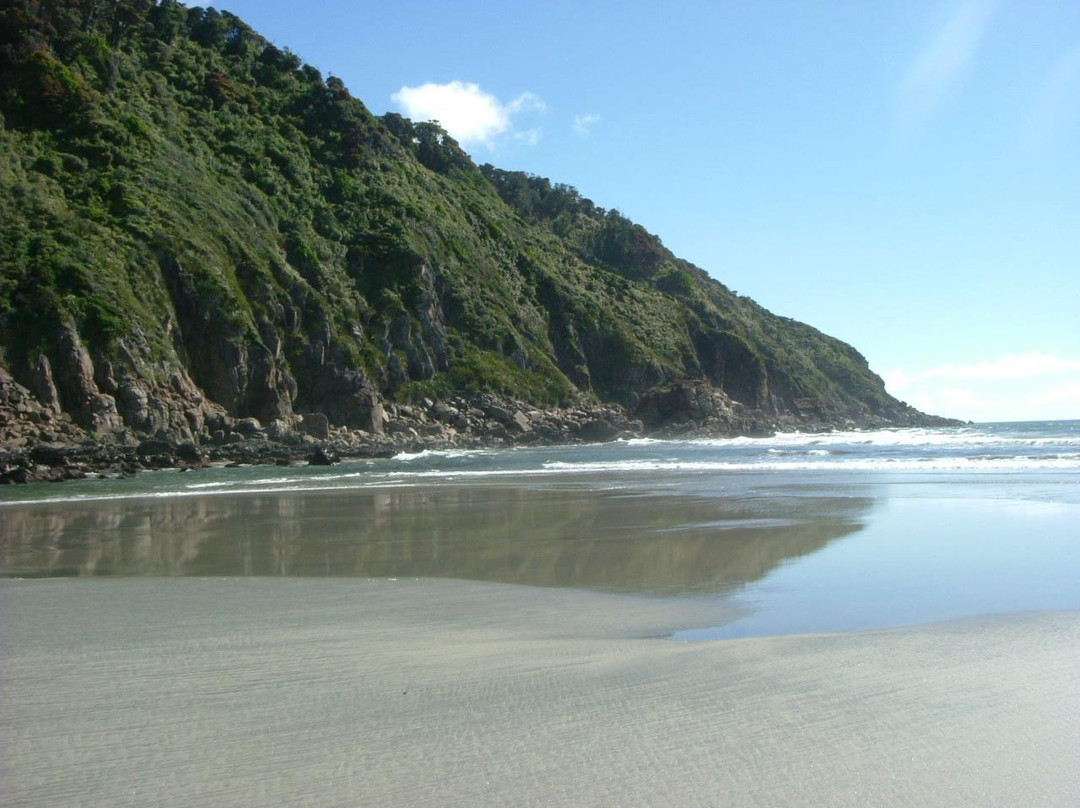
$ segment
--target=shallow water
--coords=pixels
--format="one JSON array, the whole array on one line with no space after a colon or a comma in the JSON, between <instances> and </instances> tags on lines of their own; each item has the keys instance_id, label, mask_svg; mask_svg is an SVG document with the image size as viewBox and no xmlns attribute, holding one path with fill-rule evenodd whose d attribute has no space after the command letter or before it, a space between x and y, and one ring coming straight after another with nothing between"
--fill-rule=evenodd
<instances>
[{"instance_id":1,"label":"shallow water","mask_svg":"<svg viewBox=\"0 0 1080 808\"><path fill-rule=\"evenodd\" d=\"M7 491L0 509L0 570L7 577L126 576L276 576L435 577L664 596L707 597L750 616L717 628L686 626L680 640L874 628L1035 609L1080 609L1080 426L1067 423L805 435L721 441L633 441L619 444L474 452L427 452L334 467L216 469Z\"/></svg>"}]
</instances>

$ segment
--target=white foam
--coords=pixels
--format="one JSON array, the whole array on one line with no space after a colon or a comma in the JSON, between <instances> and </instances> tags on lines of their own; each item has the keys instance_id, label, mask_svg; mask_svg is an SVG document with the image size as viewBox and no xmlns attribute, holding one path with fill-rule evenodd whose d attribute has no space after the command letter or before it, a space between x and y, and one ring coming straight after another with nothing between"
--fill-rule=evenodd
<instances>
[{"instance_id":1,"label":"white foam","mask_svg":"<svg viewBox=\"0 0 1080 808\"><path fill-rule=\"evenodd\" d=\"M714 438L679 441L688 445L718 447L742 446L749 447L791 447L833 445L916 447L967 448L982 446L1042 447L1049 446L1080 446L1080 437L1029 437L996 434L973 428L950 430L919 428L905 428L868 431L840 431L824 433L787 432L765 437Z\"/></svg>"},{"instance_id":2,"label":"white foam","mask_svg":"<svg viewBox=\"0 0 1080 808\"><path fill-rule=\"evenodd\" d=\"M1027 457L948 457L938 458L899 459L895 458L811 460L753 461L686 461L642 460L599 462L576 462L553 461L543 464L546 470L582 473L680 471L704 472L769 471L941 471L1037 471L1042 470L1055 471L1080 470L1080 458L1072 457L1033 458Z\"/></svg>"},{"instance_id":3,"label":"white foam","mask_svg":"<svg viewBox=\"0 0 1080 808\"><path fill-rule=\"evenodd\" d=\"M451 459L468 457L482 455L487 453L491 450L473 449L441 450L435 450L426 449L416 452L400 452L389 459L396 461L403 461L407 462L430 458L447 458Z\"/></svg>"},{"instance_id":4,"label":"white foam","mask_svg":"<svg viewBox=\"0 0 1080 808\"><path fill-rule=\"evenodd\" d=\"M292 478L280 477L278 478L270 478L259 480L246 480L220 481L204 483L194 483L185 485L185 489L209 489L236 486L269 486L290 483L297 483L302 482L301 478Z\"/></svg>"}]
</instances>

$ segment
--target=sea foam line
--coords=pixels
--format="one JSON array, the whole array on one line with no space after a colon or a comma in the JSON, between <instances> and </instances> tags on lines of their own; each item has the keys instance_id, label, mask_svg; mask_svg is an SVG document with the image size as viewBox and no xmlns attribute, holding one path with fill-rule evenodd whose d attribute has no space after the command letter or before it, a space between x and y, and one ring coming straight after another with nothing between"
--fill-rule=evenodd
<instances>
[{"instance_id":1,"label":"sea foam line","mask_svg":"<svg viewBox=\"0 0 1080 808\"><path fill-rule=\"evenodd\" d=\"M1029 458L1024 457L952 457L907 459L889 458L867 459L802 460L728 462L724 461L675 461L645 460L598 462L579 462L551 461L543 465L545 469L571 472L611 472L692 471L698 472L763 471L951 471L992 470L997 471L1080 470L1080 458L1070 457Z\"/></svg>"},{"instance_id":2,"label":"sea foam line","mask_svg":"<svg viewBox=\"0 0 1080 808\"><path fill-rule=\"evenodd\" d=\"M1065 457L1039 458L1006 456L977 458L965 457L904 459L890 458L864 459L855 458L820 460L688 461L652 459L612 461L547 461L539 467L517 469L364 471L304 478L279 478L218 483L196 483L180 489L100 494L94 493L0 502L0 507L62 503L143 499L182 498L248 494L270 494L339 491L406 487L419 482L583 475L682 472L698 473L769 472L985 472L1080 471L1080 456L1070 455Z\"/></svg>"},{"instance_id":3,"label":"sea foam line","mask_svg":"<svg viewBox=\"0 0 1080 808\"><path fill-rule=\"evenodd\" d=\"M780 433L767 437L706 438L670 442L693 446L724 447L788 447L850 445L859 446L934 447L939 448L993 446L1029 447L1061 446L1066 447L1080 446L1080 436L1029 437L994 434L986 431L946 432L917 428L888 430L830 432L824 433L806 433L798 432Z\"/></svg>"}]
</instances>

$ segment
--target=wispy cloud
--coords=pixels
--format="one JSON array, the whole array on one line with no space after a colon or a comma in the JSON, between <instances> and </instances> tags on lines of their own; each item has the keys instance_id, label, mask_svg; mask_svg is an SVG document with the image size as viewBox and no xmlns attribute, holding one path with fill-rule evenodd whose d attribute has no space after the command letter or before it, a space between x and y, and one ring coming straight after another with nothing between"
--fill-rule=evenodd
<instances>
[{"instance_id":1,"label":"wispy cloud","mask_svg":"<svg viewBox=\"0 0 1080 808\"><path fill-rule=\"evenodd\" d=\"M593 126L601 120L601 115L590 113L575 116L572 125L573 131L578 135L582 137L589 137Z\"/></svg>"},{"instance_id":2,"label":"wispy cloud","mask_svg":"<svg viewBox=\"0 0 1080 808\"><path fill-rule=\"evenodd\" d=\"M1076 92L1080 75L1080 43L1058 58L1037 91L1031 113L1025 125L1025 136L1030 145L1037 147L1043 143L1053 128L1055 122L1070 106L1070 96Z\"/></svg>"},{"instance_id":3,"label":"wispy cloud","mask_svg":"<svg viewBox=\"0 0 1080 808\"><path fill-rule=\"evenodd\" d=\"M547 105L541 98L530 92L525 92L513 99L507 107L511 115L521 112L526 112L533 111L542 113L547 111Z\"/></svg>"},{"instance_id":4,"label":"wispy cloud","mask_svg":"<svg viewBox=\"0 0 1080 808\"><path fill-rule=\"evenodd\" d=\"M1001 0L959 0L946 20L933 37L918 54L897 86L897 103L896 116L897 134L905 140L922 126L975 57L980 43L998 8Z\"/></svg>"},{"instance_id":5,"label":"wispy cloud","mask_svg":"<svg viewBox=\"0 0 1080 808\"><path fill-rule=\"evenodd\" d=\"M530 147L534 147L541 141L543 134L539 128L531 128L526 130L518 131L513 132L511 136L515 141L523 143Z\"/></svg>"},{"instance_id":6,"label":"wispy cloud","mask_svg":"<svg viewBox=\"0 0 1080 808\"><path fill-rule=\"evenodd\" d=\"M926 411L982 421L1080 417L1080 359L1061 356L1055 351L1034 350L966 364L946 364L919 370L895 369L883 375L890 392Z\"/></svg>"},{"instance_id":7,"label":"wispy cloud","mask_svg":"<svg viewBox=\"0 0 1080 808\"><path fill-rule=\"evenodd\" d=\"M437 120L462 146L494 148L497 138L508 136L530 145L536 145L541 137L541 130L534 128L520 132L514 129L514 117L531 112L543 112L547 109L543 101L531 92L523 93L507 103L503 103L495 96L482 90L478 84L468 82L453 81L444 84L428 83L415 87L405 86L392 95L392 100L406 116L415 120Z\"/></svg>"},{"instance_id":8,"label":"wispy cloud","mask_svg":"<svg viewBox=\"0 0 1080 808\"><path fill-rule=\"evenodd\" d=\"M945 364L915 373L909 373L899 370L894 371L893 381L902 384L930 379L956 380L989 380L998 381L1056 374L1080 370L1080 359L1061 358L1055 351L1047 352L1034 350L1019 354L1009 354L995 359L969 364Z\"/></svg>"}]
</instances>

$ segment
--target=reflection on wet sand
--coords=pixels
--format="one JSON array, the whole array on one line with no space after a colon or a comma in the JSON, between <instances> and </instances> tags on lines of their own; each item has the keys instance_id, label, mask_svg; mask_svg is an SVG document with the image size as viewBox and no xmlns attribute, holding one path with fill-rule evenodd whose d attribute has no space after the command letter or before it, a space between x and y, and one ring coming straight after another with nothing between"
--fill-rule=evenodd
<instances>
[{"instance_id":1,"label":"reflection on wet sand","mask_svg":"<svg viewBox=\"0 0 1080 808\"><path fill-rule=\"evenodd\" d=\"M123 575L436 577L663 594L720 592L758 579L786 560L818 551L831 541L858 531L872 500L860 498L734 499L596 491L443 485L423 488L393 488L363 491L107 501L3 508L0 512L0 571L7 576Z\"/></svg>"}]
</instances>

